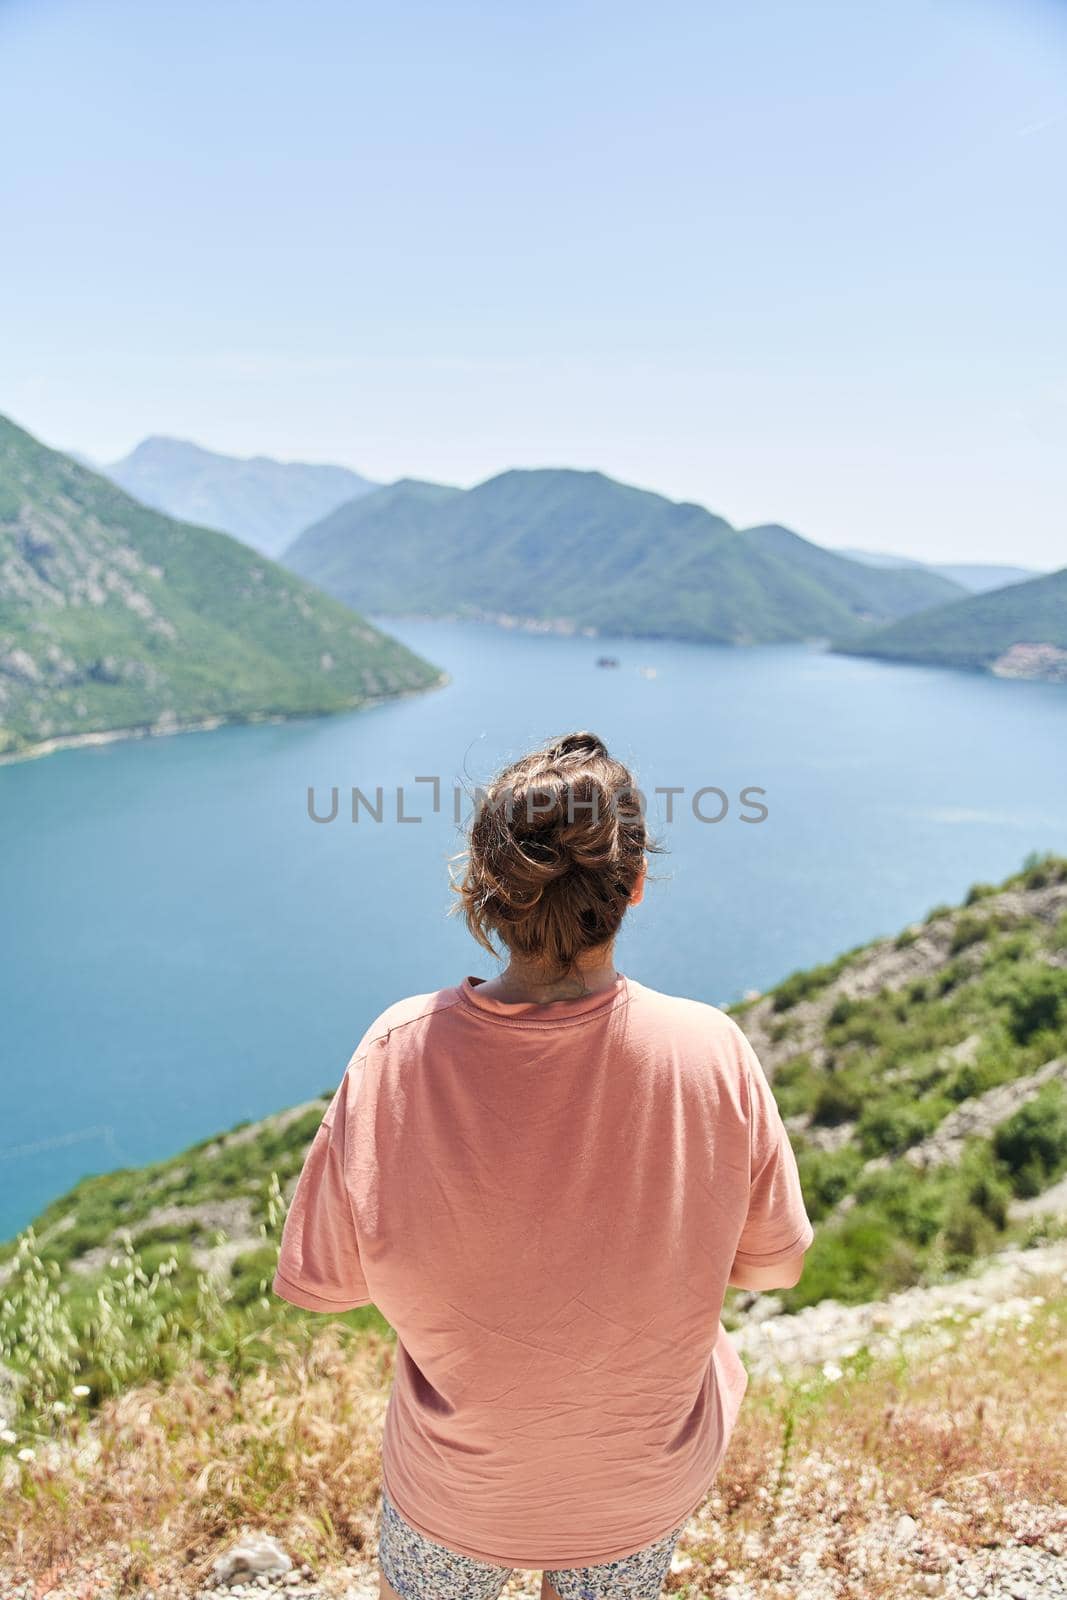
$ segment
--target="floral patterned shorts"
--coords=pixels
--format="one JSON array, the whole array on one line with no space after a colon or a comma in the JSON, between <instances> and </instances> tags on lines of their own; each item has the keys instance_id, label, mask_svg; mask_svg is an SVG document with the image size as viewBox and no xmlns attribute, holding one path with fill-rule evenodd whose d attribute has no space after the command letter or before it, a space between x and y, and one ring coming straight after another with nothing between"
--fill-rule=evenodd
<instances>
[{"instance_id":1,"label":"floral patterned shorts","mask_svg":"<svg viewBox=\"0 0 1067 1600\"><path fill-rule=\"evenodd\" d=\"M487 1563L449 1550L410 1526L392 1503L383 1486L378 1556L380 1567L389 1585L405 1600L496 1600L514 1569ZM545 1571L548 1580L562 1600L658 1600L676 1543L686 1523L634 1554L604 1564Z\"/></svg>"}]
</instances>

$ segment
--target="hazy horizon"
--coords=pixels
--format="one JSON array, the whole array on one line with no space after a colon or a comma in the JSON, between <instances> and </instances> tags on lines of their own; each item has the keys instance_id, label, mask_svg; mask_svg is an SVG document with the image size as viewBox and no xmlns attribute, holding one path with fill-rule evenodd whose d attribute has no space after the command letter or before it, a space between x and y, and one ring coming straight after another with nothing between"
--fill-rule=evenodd
<instances>
[{"instance_id":1,"label":"hazy horizon","mask_svg":"<svg viewBox=\"0 0 1067 1600\"><path fill-rule=\"evenodd\" d=\"M181 439L173 435L146 435L127 451L109 461L102 461L89 457L76 446L65 446L50 440L42 441L51 447L80 459L91 467L105 473L125 459L140 445L156 438L165 438L168 442L184 445L235 461L267 460L284 465L336 467L345 467L365 477L369 476L357 462L317 461L295 456L267 456L262 451L240 456L217 450L203 441L190 438ZM814 543L839 553L847 554L849 548L867 551L871 554L900 555L901 551L857 544L849 547L829 545L812 534L802 534ZM576 468L569 462L547 462L539 465L528 465L499 468L501 474L511 470L529 471L544 470L568 470L598 472L599 468ZM944 564L969 565L1002 565L1006 567L1023 567L1027 564L1017 560L1009 553L1000 558L971 563L964 557L946 558ZM663 491L650 484L634 484L624 479L615 479L639 490L662 495ZM725 516L716 506L699 501L712 515ZM488 480L480 477L469 484L452 485L466 489L474 487ZM733 523L739 532L743 532L760 525ZM939 557L928 555L920 558L932 565L938 565ZM399 478L420 479L423 475L416 473L402 473ZM786 518L767 519L791 527ZM400 480L393 479L376 485L383 488ZM1055 569L1047 567L1034 568L1035 574ZM494 477L500 474L494 472L487 476ZM680 498L665 494L668 499ZM802 531L792 527L793 533ZM433 480L443 483L447 480Z\"/></svg>"},{"instance_id":2,"label":"hazy horizon","mask_svg":"<svg viewBox=\"0 0 1067 1600\"><path fill-rule=\"evenodd\" d=\"M655 20L634 3L522 8L465 0L446 11L416 0L389 11L325 0L297 14L278 0L159 9L116 0L10 0L0 7L0 126L19 153L2 178L10 248L0 269L10 306L0 409L51 445L111 463L149 434L180 437L222 454L343 465L382 483L409 475L468 487L510 467L573 466L705 506L740 527L780 521L815 542L943 561L1065 565L1067 326L1061 302L1067 211L1054 203L1067 157L1067 12L1050 0L905 0L887 11L763 0L741 9L680 0Z\"/></svg>"}]
</instances>

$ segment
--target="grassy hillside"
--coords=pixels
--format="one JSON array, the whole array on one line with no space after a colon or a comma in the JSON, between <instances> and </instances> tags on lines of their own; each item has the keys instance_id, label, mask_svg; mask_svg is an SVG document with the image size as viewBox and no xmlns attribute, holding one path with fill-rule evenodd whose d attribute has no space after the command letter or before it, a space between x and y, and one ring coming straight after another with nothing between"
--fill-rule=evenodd
<instances>
[{"instance_id":1,"label":"grassy hillside","mask_svg":"<svg viewBox=\"0 0 1067 1600\"><path fill-rule=\"evenodd\" d=\"M117 729L165 729L210 719L235 720L336 711L357 706L371 698L428 686L438 679L437 671L338 602L224 534L172 520L137 503L113 484L39 442L7 420L0 417L0 753L18 753L49 741Z\"/></svg>"},{"instance_id":2,"label":"grassy hillside","mask_svg":"<svg viewBox=\"0 0 1067 1600\"><path fill-rule=\"evenodd\" d=\"M841 641L836 647L845 652L966 669L989 671L1002 676L1044 678L1050 681L1067 681L1067 568L1057 572L925 611L873 632Z\"/></svg>"},{"instance_id":3,"label":"grassy hillside","mask_svg":"<svg viewBox=\"0 0 1067 1600\"><path fill-rule=\"evenodd\" d=\"M225 531L275 559L302 529L344 503L378 486L350 469L332 465L277 461L266 457L237 458L215 453L187 441L164 437L151 437L142 441L130 454L100 470L138 500L177 519Z\"/></svg>"},{"instance_id":4,"label":"grassy hillside","mask_svg":"<svg viewBox=\"0 0 1067 1600\"><path fill-rule=\"evenodd\" d=\"M787 1311L832 1298L854 1304L960 1273L1000 1246L1058 1236L1063 1226L1043 1211L1067 1167L1067 859L1034 863L996 890L976 885L963 908L934 910L924 923L788 979L767 995L735 1008L766 1066L793 1140L816 1237L800 1284L778 1297ZM80 1382L97 1398L144 1379L170 1376L193 1354L238 1377L272 1360L274 1331L307 1318L268 1293L287 1201L332 1089L313 1101L208 1139L163 1162L88 1178L53 1203L19 1239L0 1247L0 1378L11 1368L9 1411L36 1415ZM349 1326L387 1329L378 1311L368 1306L344 1315Z\"/></svg>"},{"instance_id":5,"label":"grassy hillside","mask_svg":"<svg viewBox=\"0 0 1067 1600\"><path fill-rule=\"evenodd\" d=\"M741 644L823 637L934 604L955 592L952 585L928 572L881 572L823 551L783 529L737 530L699 505L674 502L590 471L508 471L466 492L408 481L344 505L300 536L283 558L288 566L348 603L370 613L505 616L534 620L561 620L602 631Z\"/></svg>"}]
</instances>

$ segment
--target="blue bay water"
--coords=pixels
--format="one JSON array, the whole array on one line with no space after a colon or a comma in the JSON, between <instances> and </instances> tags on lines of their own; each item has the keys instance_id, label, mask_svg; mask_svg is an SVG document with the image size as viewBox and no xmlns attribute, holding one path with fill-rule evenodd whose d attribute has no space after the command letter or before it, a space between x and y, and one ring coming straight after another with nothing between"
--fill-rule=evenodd
<instances>
[{"instance_id":1,"label":"blue bay water","mask_svg":"<svg viewBox=\"0 0 1067 1600\"><path fill-rule=\"evenodd\" d=\"M163 1157L204 1136L335 1087L364 1028L391 1000L493 970L448 910L447 860L462 844L452 818L452 787L485 781L502 761L555 733L590 726L635 767L666 854L653 860L655 879L619 943L619 965L647 984L722 1004L879 935L1018 867L1030 850L1067 850L1067 689L841 658L803 647L737 649L536 635L473 624L406 622L386 626L452 675L446 689L353 715L74 750L0 769L4 942L0 976L4 1059L0 1167L0 1237L10 1236L82 1175ZM696 821L690 797L706 786L722 788L733 803L719 824ZM386 820L350 822L351 787L384 790ZM744 824L737 797L746 786L764 789L767 820ZM338 820L317 826L307 815L308 786L325 814L333 785L341 790ZM416 776L442 779L442 813L433 815L431 789ZM670 822L657 786L683 789ZM421 823L396 821L396 786ZM597 669L600 654L618 655L618 670Z\"/></svg>"}]
</instances>

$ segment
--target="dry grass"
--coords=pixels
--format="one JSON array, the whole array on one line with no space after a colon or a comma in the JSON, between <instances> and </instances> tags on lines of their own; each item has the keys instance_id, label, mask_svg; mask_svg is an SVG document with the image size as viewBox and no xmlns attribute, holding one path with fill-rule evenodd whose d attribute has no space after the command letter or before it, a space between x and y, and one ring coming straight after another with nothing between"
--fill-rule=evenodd
<instances>
[{"instance_id":1,"label":"dry grass","mask_svg":"<svg viewBox=\"0 0 1067 1600\"><path fill-rule=\"evenodd\" d=\"M714 1596L742 1577L754 1592L777 1596L832 1594L873 1600L906 1592L901 1576L937 1572L954 1553L1019 1537L1037 1542L1066 1521L1067 1468L1062 1419L1067 1386L1067 1296L1060 1281L1034 1286L1045 1301L974 1337L955 1329L953 1343L919 1363L905 1357L872 1365L861 1353L839 1377L835 1368L789 1386L753 1379L724 1467L678 1550L692 1565L667 1577L667 1592ZM276 1362L239 1385L193 1366L169 1384L141 1386L106 1402L91 1421L73 1412L57 1419L55 1444L40 1443L32 1463L7 1457L8 1488L0 1502L0 1593L48 1573L52 1597L131 1594L150 1586L158 1597L195 1594L215 1558L244 1526L266 1529L317 1572L372 1563L378 1507L381 1424L393 1373L392 1339L309 1316L305 1338L279 1337ZM906 1511L921 1525L921 1549L893 1537L896 1521ZM527 1593L528 1581L517 1573L513 1593Z\"/></svg>"}]
</instances>

